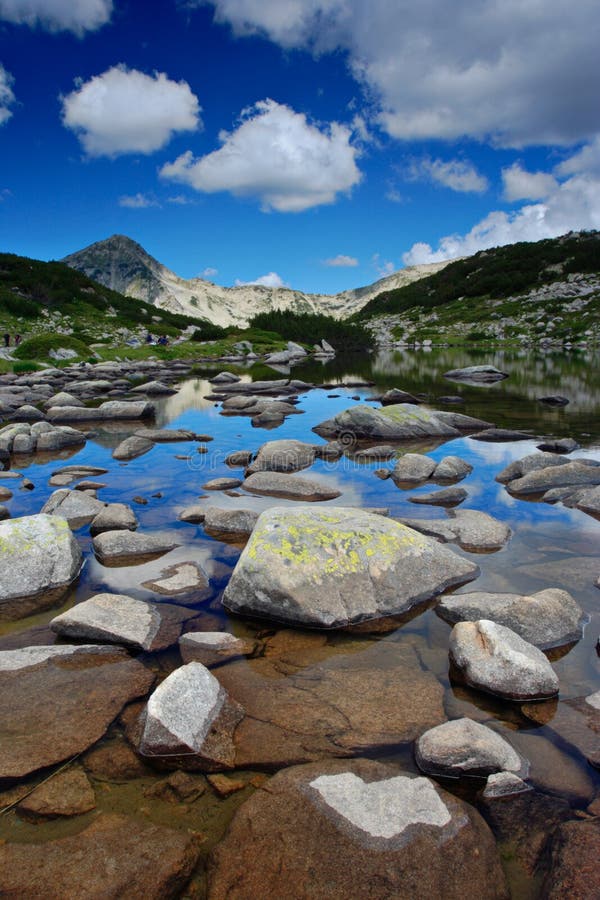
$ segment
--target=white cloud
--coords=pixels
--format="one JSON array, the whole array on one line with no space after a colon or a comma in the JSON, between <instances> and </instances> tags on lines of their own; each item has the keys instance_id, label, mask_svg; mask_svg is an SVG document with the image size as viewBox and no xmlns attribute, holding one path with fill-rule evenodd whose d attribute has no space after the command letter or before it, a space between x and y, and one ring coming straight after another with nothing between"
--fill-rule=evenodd
<instances>
[{"instance_id":1,"label":"white cloud","mask_svg":"<svg viewBox=\"0 0 600 900\"><path fill-rule=\"evenodd\" d=\"M514 197L535 198L540 202L525 205L513 212L492 211L464 235L449 235L442 238L436 250L424 242L415 243L403 257L403 262L407 265L433 262L470 255L482 249L525 241L535 241L558 236L573 230L600 229L600 169L597 167L599 142L598 139L557 166L552 174L540 172L530 173L522 169L518 164L503 172L505 187ZM571 176L559 181L561 176L572 172Z\"/></svg>"},{"instance_id":2,"label":"white cloud","mask_svg":"<svg viewBox=\"0 0 600 900\"><path fill-rule=\"evenodd\" d=\"M406 170L405 177L411 181L432 181L457 192L466 193L483 193L488 189L489 185L487 178L479 174L472 164L459 159L447 160L424 158L411 160Z\"/></svg>"},{"instance_id":3,"label":"white cloud","mask_svg":"<svg viewBox=\"0 0 600 900\"><path fill-rule=\"evenodd\" d=\"M337 255L337 256L323 260L323 265L330 267L355 267L359 265L359 262L357 258L342 254Z\"/></svg>"},{"instance_id":4,"label":"white cloud","mask_svg":"<svg viewBox=\"0 0 600 900\"><path fill-rule=\"evenodd\" d=\"M12 89L13 78L11 74L5 70L1 63L0 65L0 125L4 124L13 115L10 107L14 104L16 99Z\"/></svg>"},{"instance_id":5,"label":"white cloud","mask_svg":"<svg viewBox=\"0 0 600 900\"><path fill-rule=\"evenodd\" d=\"M386 277L394 272L397 269L392 261L382 260L379 253L375 253L372 257L372 264L380 278Z\"/></svg>"},{"instance_id":6,"label":"white cloud","mask_svg":"<svg viewBox=\"0 0 600 900\"><path fill-rule=\"evenodd\" d=\"M136 152L147 154L164 147L176 132L196 130L200 125L198 101L185 81L177 82L170 80L164 72L150 76L122 64L113 67L86 82L78 84L77 89L63 98L63 124L77 134L86 152L91 156L115 156L119 154Z\"/></svg>"},{"instance_id":7,"label":"white cloud","mask_svg":"<svg viewBox=\"0 0 600 900\"><path fill-rule=\"evenodd\" d=\"M0 0L0 20L8 21L17 24L24 24L31 27L40 26L52 32L63 31L70 31L80 36L87 31L94 31L110 21L113 9L113 0Z\"/></svg>"},{"instance_id":8,"label":"white cloud","mask_svg":"<svg viewBox=\"0 0 600 900\"><path fill-rule=\"evenodd\" d=\"M200 277L209 279L212 278L218 274L218 269L208 266L201 272Z\"/></svg>"},{"instance_id":9,"label":"white cloud","mask_svg":"<svg viewBox=\"0 0 600 900\"><path fill-rule=\"evenodd\" d=\"M540 200L547 196L558 187L556 179L550 173L538 172L532 173L523 169L519 163L515 163L510 167L502 170L502 177L504 188L504 198L510 202L518 200Z\"/></svg>"},{"instance_id":10,"label":"white cloud","mask_svg":"<svg viewBox=\"0 0 600 900\"><path fill-rule=\"evenodd\" d=\"M236 278L235 286L245 286L256 285L276 288L289 286L283 280L276 272L269 272L269 273L258 278L252 281L243 281Z\"/></svg>"},{"instance_id":11,"label":"white cloud","mask_svg":"<svg viewBox=\"0 0 600 900\"><path fill-rule=\"evenodd\" d=\"M188 205L193 205L195 201L190 198L180 194L180 195L171 196L167 198L167 203L175 205L183 206Z\"/></svg>"},{"instance_id":12,"label":"white cloud","mask_svg":"<svg viewBox=\"0 0 600 900\"><path fill-rule=\"evenodd\" d=\"M308 123L306 116L270 99L266 99L243 111L240 124L235 131L220 133L221 148L196 160L190 150L161 169L161 177L188 184L197 190L208 193L228 191L237 197L258 197L265 210L273 209L282 212L297 212L321 205L333 203L338 193L348 191L361 180L361 174L356 165L357 149L351 145L349 129L335 122L322 129Z\"/></svg>"},{"instance_id":13,"label":"white cloud","mask_svg":"<svg viewBox=\"0 0 600 900\"><path fill-rule=\"evenodd\" d=\"M119 198L119 206L134 209L142 209L152 207L158 207L161 205L155 197L143 194L138 192L134 195L124 195Z\"/></svg>"},{"instance_id":14,"label":"white cloud","mask_svg":"<svg viewBox=\"0 0 600 900\"><path fill-rule=\"evenodd\" d=\"M597 29L589 26L598 20L598 0L487 0L453 0L450 13L447 0L424 0L412 4L390 0L238 0L196 0L214 6L217 21L230 23L237 35L262 34L286 48L299 47L319 52L339 48L346 51L354 75L380 104L379 123L391 135L404 140L420 139L491 138L503 147L545 144L571 145L600 131L600 105L596 97L600 66Z\"/></svg>"}]
</instances>

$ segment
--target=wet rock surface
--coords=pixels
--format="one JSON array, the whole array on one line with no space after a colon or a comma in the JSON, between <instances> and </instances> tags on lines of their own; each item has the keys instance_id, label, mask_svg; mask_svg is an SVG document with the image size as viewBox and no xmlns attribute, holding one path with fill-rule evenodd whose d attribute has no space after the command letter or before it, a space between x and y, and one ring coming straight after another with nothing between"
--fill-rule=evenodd
<instances>
[{"instance_id":1,"label":"wet rock surface","mask_svg":"<svg viewBox=\"0 0 600 900\"><path fill-rule=\"evenodd\" d=\"M491 552L501 549L509 540L511 532L509 527L488 514L478 510L447 510L448 519L429 519L425 520L408 518L397 519L401 523L410 528L445 542L455 542L464 549L479 552Z\"/></svg>"},{"instance_id":2,"label":"wet rock surface","mask_svg":"<svg viewBox=\"0 0 600 900\"><path fill-rule=\"evenodd\" d=\"M168 828L142 823L131 818L112 814L104 814L79 834L40 844L8 843L0 846L0 893L10 896L55 898L73 896L81 898L130 898L142 897L158 900L177 896L188 880L197 859L198 851L192 838Z\"/></svg>"},{"instance_id":3,"label":"wet rock surface","mask_svg":"<svg viewBox=\"0 0 600 900\"><path fill-rule=\"evenodd\" d=\"M375 899L393 896L465 898L478 896L507 897L506 885L493 839L479 814L425 778L415 778L369 760L298 766L278 774L269 782L268 790L259 791L238 811L228 834L212 857L209 870L209 899L257 896L308 896L318 898L361 896Z\"/></svg>"},{"instance_id":4,"label":"wet rock surface","mask_svg":"<svg viewBox=\"0 0 600 900\"><path fill-rule=\"evenodd\" d=\"M91 746L102 736L126 703L147 693L154 679L152 673L121 650L111 647L85 647L55 646L0 652L0 714L3 724L0 740L0 778L18 778L69 758Z\"/></svg>"},{"instance_id":5,"label":"wet rock surface","mask_svg":"<svg viewBox=\"0 0 600 900\"><path fill-rule=\"evenodd\" d=\"M140 559L155 557L165 554L177 546L177 542L165 536L132 532L125 530L106 531L93 538L93 544L94 552L99 560L106 565L130 565Z\"/></svg>"},{"instance_id":6,"label":"wet rock surface","mask_svg":"<svg viewBox=\"0 0 600 900\"><path fill-rule=\"evenodd\" d=\"M489 423L456 413L445 411L434 411L422 406L417 407L411 404L399 404L379 409L375 409L362 405L355 406L316 426L313 430L322 437L335 438L349 434L356 439L367 439L371 440L388 439L400 440L434 436L446 438L457 437L464 432L475 431L487 427Z\"/></svg>"},{"instance_id":7,"label":"wet rock surface","mask_svg":"<svg viewBox=\"0 0 600 900\"><path fill-rule=\"evenodd\" d=\"M294 475L268 471L260 471L248 476L242 484L243 489L250 493L287 499L294 499L306 502L309 501L314 502L335 499L341 495L340 491L323 481Z\"/></svg>"},{"instance_id":8,"label":"wet rock surface","mask_svg":"<svg viewBox=\"0 0 600 900\"><path fill-rule=\"evenodd\" d=\"M94 791L84 771L79 766L73 766L59 773L38 787L17 805L17 812L21 817L35 822L44 819L81 815L92 810L96 807L96 800Z\"/></svg>"},{"instance_id":9,"label":"wet rock surface","mask_svg":"<svg viewBox=\"0 0 600 900\"><path fill-rule=\"evenodd\" d=\"M436 776L457 777L464 775L485 777L498 772L508 772L527 775L528 765L504 738L486 726L467 718L463 718L444 723L424 733L415 743L415 756L418 766L424 773Z\"/></svg>"}]
</instances>

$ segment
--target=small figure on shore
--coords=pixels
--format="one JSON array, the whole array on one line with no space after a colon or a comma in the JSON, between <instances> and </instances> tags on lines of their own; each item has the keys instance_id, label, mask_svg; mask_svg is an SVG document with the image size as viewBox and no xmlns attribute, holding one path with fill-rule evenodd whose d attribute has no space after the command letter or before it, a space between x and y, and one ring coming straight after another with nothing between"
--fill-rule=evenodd
<instances>
[{"instance_id":1,"label":"small figure on shore","mask_svg":"<svg viewBox=\"0 0 600 900\"><path fill-rule=\"evenodd\" d=\"M146 344L150 344L154 343L154 339L151 333L148 332L145 339Z\"/></svg>"},{"instance_id":2,"label":"small figure on shore","mask_svg":"<svg viewBox=\"0 0 600 900\"><path fill-rule=\"evenodd\" d=\"M167 346L168 344L168 339L166 335L161 335L158 339L157 344L163 346Z\"/></svg>"},{"instance_id":3,"label":"small figure on shore","mask_svg":"<svg viewBox=\"0 0 600 900\"><path fill-rule=\"evenodd\" d=\"M22 338L20 334L16 334L14 337L14 343L15 347L18 347L20 345Z\"/></svg>"},{"instance_id":4,"label":"small figure on shore","mask_svg":"<svg viewBox=\"0 0 600 900\"><path fill-rule=\"evenodd\" d=\"M9 333L5 333L4 336L4 345L5 347L9 347L10 345L10 335Z\"/></svg>"}]
</instances>

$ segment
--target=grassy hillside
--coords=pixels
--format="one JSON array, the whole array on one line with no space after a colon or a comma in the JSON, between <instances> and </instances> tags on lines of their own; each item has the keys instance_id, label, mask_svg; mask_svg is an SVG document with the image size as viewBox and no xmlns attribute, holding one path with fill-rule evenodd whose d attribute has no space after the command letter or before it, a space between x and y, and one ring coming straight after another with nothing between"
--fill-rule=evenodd
<instances>
[{"instance_id":1,"label":"grassy hillside","mask_svg":"<svg viewBox=\"0 0 600 900\"><path fill-rule=\"evenodd\" d=\"M396 290L383 292L373 299L354 317L358 320L364 320L376 315L400 313L418 306L425 310L432 309L460 300L496 299L507 298L531 291L544 285L567 280L569 275L600 273L600 232L590 231L532 243L523 242L480 252L470 257L452 263L436 274Z\"/></svg>"}]
</instances>

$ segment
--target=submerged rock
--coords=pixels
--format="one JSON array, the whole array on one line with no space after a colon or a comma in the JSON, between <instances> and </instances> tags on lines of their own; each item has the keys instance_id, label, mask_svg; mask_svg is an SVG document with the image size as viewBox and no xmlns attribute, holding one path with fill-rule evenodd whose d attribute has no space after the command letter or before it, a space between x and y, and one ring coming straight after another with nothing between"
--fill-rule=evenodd
<instances>
[{"instance_id":1,"label":"submerged rock","mask_svg":"<svg viewBox=\"0 0 600 900\"><path fill-rule=\"evenodd\" d=\"M40 769L59 763L85 750L100 739L125 704L147 693L154 679L153 674L123 650L113 647L91 646L38 646L19 650L0 651L0 778L21 778Z\"/></svg>"},{"instance_id":2,"label":"submerged rock","mask_svg":"<svg viewBox=\"0 0 600 900\"><path fill-rule=\"evenodd\" d=\"M208 667L216 665L246 656L251 656L257 648L257 642L245 639L237 638L233 635L226 632L194 632L184 634L179 640L180 651L185 664L192 661L199 662Z\"/></svg>"},{"instance_id":3,"label":"submerged rock","mask_svg":"<svg viewBox=\"0 0 600 900\"><path fill-rule=\"evenodd\" d=\"M354 509L335 507L324 509L304 507L299 509L273 508L262 513L240 558L223 596L224 606L233 611L300 625L327 628L342 627L369 619L401 614L451 586L471 580L478 574L477 566L436 543L385 517Z\"/></svg>"},{"instance_id":4,"label":"submerged rock","mask_svg":"<svg viewBox=\"0 0 600 900\"><path fill-rule=\"evenodd\" d=\"M309 897L318 900L355 897L384 900L394 897L409 897L413 900L463 900L470 897L504 898L508 896L496 844L486 824L473 808L449 794L427 778L399 774L397 769L367 759L312 764L285 769L269 781L267 790L258 790L238 811L224 840L216 848L209 863L209 900L238 900L249 897Z\"/></svg>"},{"instance_id":5,"label":"submerged rock","mask_svg":"<svg viewBox=\"0 0 600 900\"><path fill-rule=\"evenodd\" d=\"M45 819L76 816L90 811L96 807L94 791L84 771L76 765L62 772L59 772L47 782L43 783L17 805L17 812L21 817L35 822Z\"/></svg>"},{"instance_id":6,"label":"submerged rock","mask_svg":"<svg viewBox=\"0 0 600 900\"><path fill-rule=\"evenodd\" d=\"M453 624L460 621L490 620L511 629L526 641L542 649L547 649L564 645L580 639L582 635L584 618L582 609L567 591L549 588L530 595L508 594L481 592L466 593L443 597L435 610L447 621Z\"/></svg>"},{"instance_id":7,"label":"submerged rock","mask_svg":"<svg viewBox=\"0 0 600 900\"><path fill-rule=\"evenodd\" d=\"M171 767L214 771L233 767L234 756L233 733L244 714L242 708L228 697L227 693L205 666L198 662L191 662L175 670L160 684L149 700L140 722L141 732L138 751L144 756L160 759Z\"/></svg>"},{"instance_id":8,"label":"submerged rock","mask_svg":"<svg viewBox=\"0 0 600 900\"><path fill-rule=\"evenodd\" d=\"M458 505L464 501L468 495L467 491L463 488L451 487L424 494L419 494L408 497L409 502L418 504L435 505L449 507Z\"/></svg>"},{"instance_id":9,"label":"submerged rock","mask_svg":"<svg viewBox=\"0 0 600 900\"><path fill-rule=\"evenodd\" d=\"M448 519L415 519L403 517L397 520L408 527L445 542L457 542L462 549L478 552L491 552L499 550L506 544L512 532L508 526L484 512L469 510L447 510Z\"/></svg>"},{"instance_id":10,"label":"submerged rock","mask_svg":"<svg viewBox=\"0 0 600 900\"><path fill-rule=\"evenodd\" d=\"M154 448L154 442L146 437L138 435L132 435L121 442L112 453L112 457L117 460L130 460L136 458L145 454Z\"/></svg>"},{"instance_id":11,"label":"submerged rock","mask_svg":"<svg viewBox=\"0 0 600 900\"><path fill-rule=\"evenodd\" d=\"M473 622L460 622L455 625L450 637L450 660L460 677L473 687L510 700L526 700L541 699L555 696L559 690L558 679L546 657L538 648L525 641L510 629L488 620L481 620Z\"/></svg>"},{"instance_id":12,"label":"submerged rock","mask_svg":"<svg viewBox=\"0 0 600 900\"><path fill-rule=\"evenodd\" d=\"M459 777L464 775L485 777L493 773L506 771L523 775L527 775L527 764L505 739L488 727L468 718L462 718L441 724L421 735L415 746L415 758L420 769L427 774L445 777Z\"/></svg>"},{"instance_id":13,"label":"submerged rock","mask_svg":"<svg viewBox=\"0 0 600 900\"><path fill-rule=\"evenodd\" d=\"M104 813L79 834L37 844L27 843L5 843L0 846L0 894L6 896L36 898L60 898L75 897L88 900L95 898L143 898L147 900L167 900L178 896L190 877L198 857L198 849L193 837L176 830L141 822L124 816Z\"/></svg>"},{"instance_id":14,"label":"submerged rock","mask_svg":"<svg viewBox=\"0 0 600 900\"><path fill-rule=\"evenodd\" d=\"M0 522L0 552L2 559L0 570L0 619L20 619L37 611L49 608L57 602L80 572L83 562L81 550L64 518L39 514Z\"/></svg>"},{"instance_id":15,"label":"submerged rock","mask_svg":"<svg viewBox=\"0 0 600 900\"><path fill-rule=\"evenodd\" d=\"M591 898L600 896L600 867L598 863L598 853L600 846L600 817L589 820L564 822L560 825L553 836L550 851L550 870L544 883L542 895L550 900L564 900L564 898Z\"/></svg>"}]
</instances>

